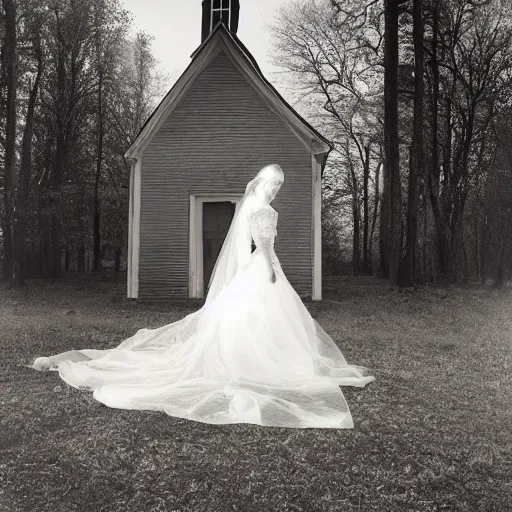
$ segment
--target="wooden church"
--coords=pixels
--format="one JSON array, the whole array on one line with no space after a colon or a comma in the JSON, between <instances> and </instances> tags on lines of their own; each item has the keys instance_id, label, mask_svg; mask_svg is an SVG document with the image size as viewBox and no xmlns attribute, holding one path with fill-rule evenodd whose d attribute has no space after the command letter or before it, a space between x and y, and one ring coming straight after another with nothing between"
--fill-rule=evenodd
<instances>
[{"instance_id":1,"label":"wooden church","mask_svg":"<svg viewBox=\"0 0 512 512\"><path fill-rule=\"evenodd\" d=\"M129 238L127 265L127 294L129 298L202 298L237 204L242 197L247 183L268 163L277 163L284 169L285 181L272 205L280 213L275 249L287 277L300 296L320 300L322 292L321 219L321 174L331 147L329 142L292 109L263 75L254 58L237 37L240 5L238 0L203 0L202 42L192 55L190 64L146 122L125 154L130 166Z\"/></svg>"}]
</instances>

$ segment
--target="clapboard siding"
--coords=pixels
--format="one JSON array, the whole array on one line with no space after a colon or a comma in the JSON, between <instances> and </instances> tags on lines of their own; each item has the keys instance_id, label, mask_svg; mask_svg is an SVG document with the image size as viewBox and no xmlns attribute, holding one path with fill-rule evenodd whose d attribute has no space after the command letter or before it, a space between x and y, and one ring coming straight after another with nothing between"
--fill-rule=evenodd
<instances>
[{"instance_id":1,"label":"clapboard siding","mask_svg":"<svg viewBox=\"0 0 512 512\"><path fill-rule=\"evenodd\" d=\"M262 98L244 78L227 55L222 51L200 74L180 103L167 119L145 149L142 159L139 297L144 298L188 297L189 241L189 195L205 193L237 193L242 195L248 181L253 178L260 168L269 163L278 163L284 169L285 181L273 204L279 215L276 250L288 279L301 295L312 295L312 239L312 182L311 155L302 143L267 105Z\"/></svg>"}]
</instances>

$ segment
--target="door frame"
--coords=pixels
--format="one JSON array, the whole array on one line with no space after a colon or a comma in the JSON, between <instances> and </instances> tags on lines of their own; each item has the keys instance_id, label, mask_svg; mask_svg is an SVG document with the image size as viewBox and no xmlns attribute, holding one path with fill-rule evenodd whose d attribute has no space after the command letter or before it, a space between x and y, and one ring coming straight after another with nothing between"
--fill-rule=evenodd
<instances>
[{"instance_id":1,"label":"door frame","mask_svg":"<svg viewBox=\"0 0 512 512\"><path fill-rule=\"evenodd\" d=\"M222 193L204 193L200 194L190 194L189 234L189 298L205 298L204 290L203 257L203 204L206 202L230 202L235 204L235 213L244 194Z\"/></svg>"}]
</instances>

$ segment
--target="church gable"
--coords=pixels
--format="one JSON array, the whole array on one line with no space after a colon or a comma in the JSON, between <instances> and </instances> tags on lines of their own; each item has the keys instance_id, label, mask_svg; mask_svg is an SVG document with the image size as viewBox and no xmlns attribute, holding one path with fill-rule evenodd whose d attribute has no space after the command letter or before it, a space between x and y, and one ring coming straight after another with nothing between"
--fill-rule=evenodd
<instances>
[{"instance_id":1,"label":"church gable","mask_svg":"<svg viewBox=\"0 0 512 512\"><path fill-rule=\"evenodd\" d=\"M272 110L295 135L309 152L316 155L327 155L332 147L322 136L294 111L263 76L253 58L245 47L231 34L224 27L221 23L214 31L194 54L192 63L161 102L145 124L125 154L125 158L136 158L142 154L147 146L162 126L164 122L189 93L190 89L194 87L197 80L207 69L211 69L211 64L222 54L238 72L237 78L243 76L247 84L257 93L268 108Z\"/></svg>"},{"instance_id":2,"label":"church gable","mask_svg":"<svg viewBox=\"0 0 512 512\"><path fill-rule=\"evenodd\" d=\"M145 155L151 152L151 148L159 145L162 141L173 144L173 140L182 143L185 134L192 140L197 151L210 149L212 144L224 146L228 154L241 150L240 144L244 139L261 140L273 135L277 136L287 145L297 146L296 150L307 152L306 148L286 124L269 106L262 97L245 78L225 52L221 50L198 76L175 108L168 116L147 147ZM218 140L212 142L212 137Z\"/></svg>"}]
</instances>

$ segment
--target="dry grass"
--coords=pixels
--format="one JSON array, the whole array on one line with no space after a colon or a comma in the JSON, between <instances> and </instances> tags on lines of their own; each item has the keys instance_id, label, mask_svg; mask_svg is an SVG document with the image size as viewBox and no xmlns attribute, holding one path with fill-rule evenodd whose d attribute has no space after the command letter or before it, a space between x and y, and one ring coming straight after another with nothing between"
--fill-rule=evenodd
<instances>
[{"instance_id":1,"label":"dry grass","mask_svg":"<svg viewBox=\"0 0 512 512\"><path fill-rule=\"evenodd\" d=\"M78 278L55 282L31 281L25 290L0 290L0 406L0 511L54 512L293 511L512 511L512 371L512 293L474 287L447 290L427 289L402 294L373 278L345 278L327 282L324 302L307 304L313 315L338 342L349 362L371 367L377 380L364 389L343 388L354 418L355 430L261 428L251 425L214 426L173 418L161 413L110 409L93 400L91 394L68 387L54 372L41 373L22 367L35 357L75 348L105 348L114 346L141 327L156 327L177 319L199 307L195 301L148 303L126 300L123 280Z\"/></svg>"}]
</instances>

